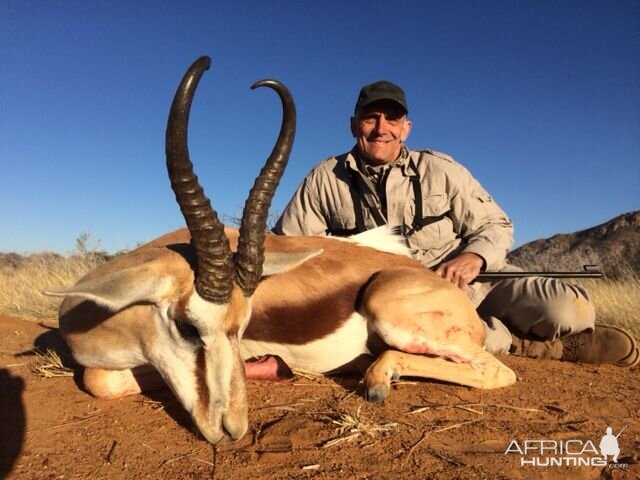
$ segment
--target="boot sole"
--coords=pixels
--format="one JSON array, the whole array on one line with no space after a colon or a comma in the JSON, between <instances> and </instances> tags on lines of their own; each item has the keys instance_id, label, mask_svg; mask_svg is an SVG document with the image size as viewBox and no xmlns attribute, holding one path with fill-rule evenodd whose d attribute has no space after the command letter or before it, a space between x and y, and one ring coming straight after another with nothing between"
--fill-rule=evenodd
<instances>
[{"instance_id":1,"label":"boot sole","mask_svg":"<svg viewBox=\"0 0 640 480\"><path fill-rule=\"evenodd\" d=\"M627 337L631 345L629 353L613 364L621 367L630 368L636 366L640 363L640 351L638 347L637 343L634 337L626 330L620 327L612 325L596 324L596 328L605 328L615 330L621 333Z\"/></svg>"},{"instance_id":2,"label":"boot sole","mask_svg":"<svg viewBox=\"0 0 640 480\"><path fill-rule=\"evenodd\" d=\"M631 368L637 366L640 362L640 350L637 348L627 356L615 363L618 366L627 368Z\"/></svg>"}]
</instances>

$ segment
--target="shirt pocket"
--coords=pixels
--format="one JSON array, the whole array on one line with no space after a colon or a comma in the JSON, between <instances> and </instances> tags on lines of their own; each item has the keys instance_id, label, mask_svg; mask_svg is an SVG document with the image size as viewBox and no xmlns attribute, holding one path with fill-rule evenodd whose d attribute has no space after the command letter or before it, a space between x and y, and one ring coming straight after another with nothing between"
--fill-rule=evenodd
<instances>
[{"instance_id":1,"label":"shirt pocket","mask_svg":"<svg viewBox=\"0 0 640 480\"><path fill-rule=\"evenodd\" d=\"M418 226L410 237L417 248L424 249L438 248L442 246L442 243L450 238L453 231L452 222L447 215L451 208L448 195L444 194L426 194L422 196L422 214L419 218L421 226ZM420 206L415 204L409 208L406 220L409 230L413 229L416 208Z\"/></svg>"}]
</instances>

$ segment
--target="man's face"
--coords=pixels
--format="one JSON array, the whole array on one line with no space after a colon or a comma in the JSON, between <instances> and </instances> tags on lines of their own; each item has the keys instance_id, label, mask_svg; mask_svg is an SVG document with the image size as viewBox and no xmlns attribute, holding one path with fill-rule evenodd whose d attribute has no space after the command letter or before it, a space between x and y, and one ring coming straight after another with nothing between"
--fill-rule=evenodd
<instances>
[{"instance_id":1,"label":"man's face","mask_svg":"<svg viewBox=\"0 0 640 480\"><path fill-rule=\"evenodd\" d=\"M357 147L367 162L373 165L390 164L398 158L402 145L408 136L411 128L411 123L407 118L403 108L393 101L382 100L363 107L357 112L355 117L351 117L351 130L357 141Z\"/></svg>"}]
</instances>

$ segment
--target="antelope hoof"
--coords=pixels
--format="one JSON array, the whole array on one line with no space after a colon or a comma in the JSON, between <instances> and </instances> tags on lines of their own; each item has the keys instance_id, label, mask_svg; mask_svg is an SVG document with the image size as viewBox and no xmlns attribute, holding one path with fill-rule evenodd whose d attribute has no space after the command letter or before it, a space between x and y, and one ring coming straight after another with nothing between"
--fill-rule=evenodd
<instances>
[{"instance_id":1,"label":"antelope hoof","mask_svg":"<svg viewBox=\"0 0 640 480\"><path fill-rule=\"evenodd\" d=\"M368 401L378 404L382 404L390 392L390 382L386 383L382 382L368 387L366 395ZM395 381L399 380L400 376L399 372L394 371L391 375L391 381Z\"/></svg>"},{"instance_id":2,"label":"antelope hoof","mask_svg":"<svg viewBox=\"0 0 640 480\"><path fill-rule=\"evenodd\" d=\"M390 386L383 384L379 384L369 387L368 388L366 394L366 399L370 402L374 403L379 404L383 403L386 398L389 394L390 390Z\"/></svg>"},{"instance_id":3,"label":"antelope hoof","mask_svg":"<svg viewBox=\"0 0 640 480\"><path fill-rule=\"evenodd\" d=\"M379 359L370 366L365 375L365 383L367 386L366 399L373 403L382 403L390 393L391 380L395 378L399 378L400 374L399 369L393 364L388 362L388 355L383 355Z\"/></svg>"}]
</instances>

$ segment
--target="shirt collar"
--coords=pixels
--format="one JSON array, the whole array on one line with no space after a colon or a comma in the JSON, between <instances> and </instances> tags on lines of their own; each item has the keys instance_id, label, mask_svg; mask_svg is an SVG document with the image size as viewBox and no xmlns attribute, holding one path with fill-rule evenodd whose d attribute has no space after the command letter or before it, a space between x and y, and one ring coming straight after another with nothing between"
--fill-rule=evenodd
<instances>
[{"instance_id":1,"label":"shirt collar","mask_svg":"<svg viewBox=\"0 0 640 480\"><path fill-rule=\"evenodd\" d=\"M403 175L407 176L411 176L412 172L406 172L407 169L405 168L408 163L410 156L410 150L403 144L398 158L392 163L387 165L373 166L367 164L358 151L357 145L353 147L347 158L347 163L349 167L362 173L368 176L376 175L388 168L401 168Z\"/></svg>"}]
</instances>

